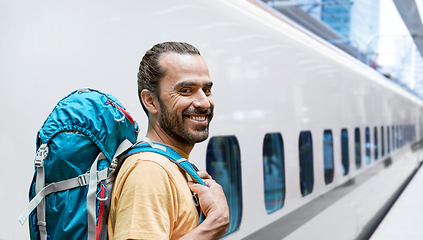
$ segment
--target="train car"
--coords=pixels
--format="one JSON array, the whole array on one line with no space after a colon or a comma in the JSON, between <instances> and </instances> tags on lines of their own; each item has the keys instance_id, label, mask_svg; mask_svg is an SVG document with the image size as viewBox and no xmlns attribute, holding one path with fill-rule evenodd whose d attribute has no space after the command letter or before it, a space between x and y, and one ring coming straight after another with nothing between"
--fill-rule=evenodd
<instances>
[{"instance_id":1,"label":"train car","mask_svg":"<svg viewBox=\"0 0 423 240\"><path fill-rule=\"evenodd\" d=\"M231 223L225 239L367 239L420 165L423 156L418 144L423 136L422 120L423 108L422 100L357 60L275 12L259 1L234 0L124 1L23 1L0 0L0 66L2 114L0 129L0 148L3 170L0 176L0 239L28 239L27 224L22 228L16 219L27 204L29 184L32 178L36 133L58 100L73 90L88 87L98 89L116 96L141 125L141 137L146 131L147 121L137 97L136 77L139 63L145 51L158 42L171 41L184 41L198 47L208 66L214 86L215 116L211 124L209 139L195 147L189 159L201 169L207 169L223 187L230 207Z\"/></svg>"}]
</instances>

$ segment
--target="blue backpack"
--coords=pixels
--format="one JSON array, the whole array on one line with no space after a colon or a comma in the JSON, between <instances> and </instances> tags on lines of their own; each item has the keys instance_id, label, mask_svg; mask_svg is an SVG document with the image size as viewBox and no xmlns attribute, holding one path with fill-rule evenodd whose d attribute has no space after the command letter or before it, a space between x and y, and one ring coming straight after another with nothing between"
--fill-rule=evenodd
<instances>
[{"instance_id":1,"label":"blue backpack","mask_svg":"<svg viewBox=\"0 0 423 240\"><path fill-rule=\"evenodd\" d=\"M107 208L111 192L110 175L115 174L119 164L129 155L143 151L155 152L164 155L187 172L194 180L204 185L192 165L171 148L163 144L151 142L148 138L136 143L139 130L137 123L124 108L114 96L92 89L81 89L71 93L58 103L46 120L37 135L35 165L35 173L29 189L29 203L19 219L22 225L29 216L29 231L32 240L61 239L85 239L90 240L107 239Z\"/></svg>"}]
</instances>

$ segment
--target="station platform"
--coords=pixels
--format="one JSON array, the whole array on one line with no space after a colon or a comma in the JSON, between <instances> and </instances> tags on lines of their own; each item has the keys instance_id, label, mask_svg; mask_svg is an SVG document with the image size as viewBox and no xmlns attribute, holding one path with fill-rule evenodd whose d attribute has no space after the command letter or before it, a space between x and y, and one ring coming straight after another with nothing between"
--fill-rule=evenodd
<instances>
[{"instance_id":1,"label":"station platform","mask_svg":"<svg viewBox=\"0 0 423 240\"><path fill-rule=\"evenodd\" d=\"M420 167L408 185L392 207L371 237L370 240L390 240L405 239L410 240L419 239L419 240L423 239L423 168Z\"/></svg>"}]
</instances>

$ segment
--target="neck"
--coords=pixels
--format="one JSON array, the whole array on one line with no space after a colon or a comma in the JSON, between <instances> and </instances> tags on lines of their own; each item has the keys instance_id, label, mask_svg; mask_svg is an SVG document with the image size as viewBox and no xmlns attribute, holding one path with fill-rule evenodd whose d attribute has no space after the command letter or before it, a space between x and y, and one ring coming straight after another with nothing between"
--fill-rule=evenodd
<instances>
[{"instance_id":1,"label":"neck","mask_svg":"<svg viewBox=\"0 0 423 240\"><path fill-rule=\"evenodd\" d=\"M151 140L163 143L167 145L170 145L179 149L183 151L187 154L189 155L192 150L194 146L195 145L189 145L183 144L177 141L161 130L161 128L155 127L149 124L146 136L147 137Z\"/></svg>"}]
</instances>

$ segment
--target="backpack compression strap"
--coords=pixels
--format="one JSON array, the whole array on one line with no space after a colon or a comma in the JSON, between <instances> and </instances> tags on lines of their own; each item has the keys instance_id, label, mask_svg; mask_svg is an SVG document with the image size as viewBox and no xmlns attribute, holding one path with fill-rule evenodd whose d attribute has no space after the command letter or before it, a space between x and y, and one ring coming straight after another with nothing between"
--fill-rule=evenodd
<instances>
[{"instance_id":1,"label":"backpack compression strap","mask_svg":"<svg viewBox=\"0 0 423 240\"><path fill-rule=\"evenodd\" d=\"M93 171L80 175L77 177L59 182L52 183L46 186L39 191L36 196L32 199L23 212L19 218L20 223L23 225L25 221L29 215L32 211L34 209L41 203L45 196L49 195L50 193L57 192L82 186L90 185L94 186L94 182L97 183L106 179L108 174L108 168L100 171L95 170L97 165L96 160L92 167ZM90 198L96 199L95 190L93 190ZM96 190L96 186L91 188Z\"/></svg>"}]
</instances>

